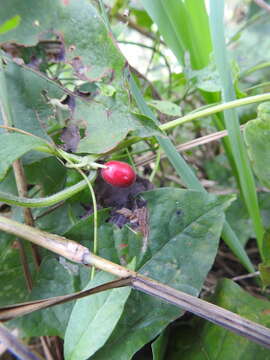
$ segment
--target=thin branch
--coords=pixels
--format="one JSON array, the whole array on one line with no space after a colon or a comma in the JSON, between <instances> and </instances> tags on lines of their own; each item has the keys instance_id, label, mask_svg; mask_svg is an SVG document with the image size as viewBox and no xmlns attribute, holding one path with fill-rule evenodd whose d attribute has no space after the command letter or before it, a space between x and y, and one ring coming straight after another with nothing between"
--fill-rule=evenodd
<instances>
[{"instance_id":1,"label":"thin branch","mask_svg":"<svg viewBox=\"0 0 270 360\"><path fill-rule=\"evenodd\" d=\"M251 278L255 277L260 276L260 272L258 271L256 271L256 272L248 274L246 274L234 277L231 279L234 281L245 280L243 279Z\"/></svg>"},{"instance_id":2,"label":"thin branch","mask_svg":"<svg viewBox=\"0 0 270 360\"><path fill-rule=\"evenodd\" d=\"M260 7L264 9L269 12L270 12L270 5L268 4L263 0L254 0L255 3Z\"/></svg>"},{"instance_id":3,"label":"thin branch","mask_svg":"<svg viewBox=\"0 0 270 360\"><path fill-rule=\"evenodd\" d=\"M115 15L117 19L126 24L131 28L135 30L144 36L149 38L155 41L158 35L156 35L152 33L141 27L134 22L129 18L126 16L119 13ZM161 43L165 45L164 41L162 40L160 40Z\"/></svg>"},{"instance_id":4,"label":"thin branch","mask_svg":"<svg viewBox=\"0 0 270 360\"><path fill-rule=\"evenodd\" d=\"M77 300L84 297L99 293L100 292L112 289L117 288L123 287L131 284L130 278L123 278L121 279L115 280L90 289L77 292L71 294L44 299L21 303L20 304L8 305L0 308L0 321L5 322L30 313L57 305L65 303L70 301Z\"/></svg>"},{"instance_id":5,"label":"thin branch","mask_svg":"<svg viewBox=\"0 0 270 360\"><path fill-rule=\"evenodd\" d=\"M171 92L172 80L172 73L169 61L168 61L166 56L159 50L152 46L149 46L144 44L131 41L129 41L119 40L118 43L137 46L151 50L159 54L163 59L168 71L169 83L169 94L168 92L169 96ZM146 76L145 78L148 82L149 80L146 79ZM131 67L130 63L129 66Z\"/></svg>"},{"instance_id":6,"label":"thin branch","mask_svg":"<svg viewBox=\"0 0 270 360\"><path fill-rule=\"evenodd\" d=\"M2 83L1 84L1 90L2 98L0 101L0 111L3 120L4 126L8 127L12 127L13 125L12 117L7 95L6 81L1 59L0 57L0 62L1 62L0 66L1 78ZM28 291L30 292L32 288L32 279L29 265L27 259L24 243L19 239L18 244L20 259ZM24 193L25 187L20 181L21 177L21 173L23 170L21 164L19 160L15 160L12 164L15 177L17 187L19 195ZM33 224L28 224L31 225Z\"/></svg>"},{"instance_id":7,"label":"thin branch","mask_svg":"<svg viewBox=\"0 0 270 360\"><path fill-rule=\"evenodd\" d=\"M27 197L28 195L26 179L24 170L20 160L18 158L13 164L13 169L17 186L19 196L22 197ZM29 225L30 226L34 226L34 221L32 213L30 208L25 207L23 210L24 220L25 224ZM36 268L38 270L40 266L41 260L38 250L37 246L31 243L31 247L32 253ZM30 290L32 289L32 285L31 274L28 265L26 269L25 268L25 273L27 277L28 286L30 286ZM24 263L24 266L26 266L26 263Z\"/></svg>"},{"instance_id":8,"label":"thin branch","mask_svg":"<svg viewBox=\"0 0 270 360\"><path fill-rule=\"evenodd\" d=\"M210 142L215 141L228 135L227 129L222 131L217 132L195 139L190 141L176 146L177 151L179 152L188 150L200 145L202 145ZM137 160L136 163L137 166L143 166L155 160L156 156L155 154L151 154L149 155L145 155ZM162 153L161 158L162 159L166 158L166 154ZM242 131L245 125L241 125L240 128Z\"/></svg>"},{"instance_id":9,"label":"thin branch","mask_svg":"<svg viewBox=\"0 0 270 360\"><path fill-rule=\"evenodd\" d=\"M40 339L43 349L46 359L47 360L54 360L54 359L51 353L50 348L47 339L48 341L47 336L41 336Z\"/></svg>"}]
</instances>

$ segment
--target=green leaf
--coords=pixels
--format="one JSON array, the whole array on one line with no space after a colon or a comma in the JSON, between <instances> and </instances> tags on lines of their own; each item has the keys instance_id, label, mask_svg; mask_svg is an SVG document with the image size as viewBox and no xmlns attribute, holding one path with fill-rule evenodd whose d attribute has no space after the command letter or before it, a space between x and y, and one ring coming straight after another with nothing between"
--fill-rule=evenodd
<instances>
[{"instance_id":1,"label":"green leaf","mask_svg":"<svg viewBox=\"0 0 270 360\"><path fill-rule=\"evenodd\" d=\"M228 222L239 238L243 246L247 243L248 239L255 237L255 235L251 220L244 204L239 196L236 201L232 203L232 204L226 212L226 218ZM259 192L258 194L259 206L265 229L270 229L270 218L269 214L270 202L270 193L266 192ZM262 252L264 258L270 258L270 249L268 245L269 240L267 240L268 235L268 231L266 230L263 241Z\"/></svg>"},{"instance_id":2,"label":"green leaf","mask_svg":"<svg viewBox=\"0 0 270 360\"><path fill-rule=\"evenodd\" d=\"M105 223L108 218L109 214L108 209L102 209L98 211L98 222L99 254L102 257L104 257L113 261L117 261L117 255L112 238L112 233L106 229L111 226ZM93 240L93 230L94 226L93 219L93 213L91 216L85 217L81 219L76 223L68 228L64 233L65 237L72 239L90 248Z\"/></svg>"},{"instance_id":3,"label":"green leaf","mask_svg":"<svg viewBox=\"0 0 270 360\"><path fill-rule=\"evenodd\" d=\"M221 91L220 77L218 72L212 60L209 65L209 66L203 68L199 70L192 70L190 64L186 61L184 72L186 75L187 79L193 83L195 87L201 90L208 92L217 92Z\"/></svg>"},{"instance_id":4,"label":"green leaf","mask_svg":"<svg viewBox=\"0 0 270 360\"><path fill-rule=\"evenodd\" d=\"M240 198L236 198L238 199L234 202L232 204L226 212L226 218L228 222L237 235L243 246L245 246L247 242L251 237L255 236L254 231L252 227L252 223L246 208L243 202Z\"/></svg>"},{"instance_id":5,"label":"green leaf","mask_svg":"<svg viewBox=\"0 0 270 360\"><path fill-rule=\"evenodd\" d=\"M0 290L0 306L23 302L28 294L27 288L21 264L19 252L19 248L15 237L5 233L6 232L0 231L0 281L1 285ZM33 263L29 260L30 269L33 270Z\"/></svg>"},{"instance_id":6,"label":"green leaf","mask_svg":"<svg viewBox=\"0 0 270 360\"><path fill-rule=\"evenodd\" d=\"M11 0L0 14L0 21L4 21L11 16L15 8L22 17L21 25L12 32L12 37L8 33L2 36L5 41L14 41L25 46L36 46L32 51L37 50L40 40L55 39L55 34L62 34L65 55L64 64L73 64L72 75L85 85L97 84L89 97L81 96L78 93L74 94L75 108L69 111L65 111L62 124L57 120L56 115L58 108L54 109L52 105L61 104L61 100L67 93L55 82L40 78L39 74L31 72L14 64L17 69L11 71L7 79L8 93L20 96L20 101L14 100L14 119L21 118L22 122L21 126L15 126L25 129L29 113L31 114L31 125L40 127L39 120L44 124L51 122L63 128L69 118L82 129L84 134L78 146L77 152L92 153L103 153L111 150L115 147L132 131L144 132L144 137L152 136L157 133L157 128L153 129L153 124L146 123L131 113L131 107L127 85L123 80L123 73L125 66L125 60L108 32L102 19L94 6L88 0L71 0L65 3L60 0L48 0L45 5L32 0L26 4L18 0ZM45 89L50 100L50 104L46 104L43 94ZM36 111L37 104L41 108ZM73 30L76 23L76 31Z\"/></svg>"},{"instance_id":7,"label":"green leaf","mask_svg":"<svg viewBox=\"0 0 270 360\"><path fill-rule=\"evenodd\" d=\"M169 188L165 188L143 193L149 210L150 230L148 250L144 259L144 264L140 271L144 275L149 276L176 288L194 295L198 295L205 278L214 260L224 219L223 211L232 200L226 196L217 198L204 193L194 191ZM118 324L105 346L93 356L94 360L108 359L115 360L127 360L146 343L150 341L162 331L169 323L184 313L176 308L150 296L133 291L127 302L124 312Z\"/></svg>"},{"instance_id":8,"label":"green leaf","mask_svg":"<svg viewBox=\"0 0 270 360\"><path fill-rule=\"evenodd\" d=\"M270 110L270 102L259 104L258 109L258 118L250 121L246 125L244 131L244 135L249 155L254 171L262 184L270 189L270 153L268 144L270 139L270 118L269 114Z\"/></svg>"},{"instance_id":9,"label":"green leaf","mask_svg":"<svg viewBox=\"0 0 270 360\"><path fill-rule=\"evenodd\" d=\"M269 227L268 229L265 233L263 241L263 260L267 262L269 262L270 260L270 232Z\"/></svg>"},{"instance_id":10,"label":"green leaf","mask_svg":"<svg viewBox=\"0 0 270 360\"><path fill-rule=\"evenodd\" d=\"M45 91L49 98L59 97L63 94L60 89L52 85L47 81L37 76L30 71L23 69L16 64L8 63L3 69L6 82L8 102L13 106L9 106L13 124L14 127L22 129L47 140L50 140L43 128L49 118L54 115L54 110L52 106L47 104L42 92ZM4 123L0 113L0 124Z\"/></svg>"},{"instance_id":11,"label":"green leaf","mask_svg":"<svg viewBox=\"0 0 270 360\"><path fill-rule=\"evenodd\" d=\"M166 330L164 330L159 336L151 345L153 356L153 360L161 360L165 359L165 357L166 349L169 338L169 333L168 329Z\"/></svg>"},{"instance_id":12,"label":"green leaf","mask_svg":"<svg viewBox=\"0 0 270 360\"><path fill-rule=\"evenodd\" d=\"M65 359L70 360L83 360L88 358L96 352L101 347L102 347L110 335L117 323L123 311L125 303L130 293L131 289L130 287L119 289L115 289L97 294L90 297L78 300L73 308L65 336L65 343L64 347L65 351ZM90 282L86 288L94 287L113 280L113 276L107 273L99 272L94 279Z\"/></svg>"},{"instance_id":13,"label":"green leaf","mask_svg":"<svg viewBox=\"0 0 270 360\"><path fill-rule=\"evenodd\" d=\"M148 105L154 108L164 114L172 116L181 116L182 114L181 107L172 102L163 100L150 100L152 101L148 102Z\"/></svg>"},{"instance_id":14,"label":"green leaf","mask_svg":"<svg viewBox=\"0 0 270 360\"><path fill-rule=\"evenodd\" d=\"M76 291L74 284L75 279L79 277L79 265L70 263L70 262L63 259L59 263L56 259L47 257L43 259L40 270L36 275L33 289L30 294L29 301L34 300L68 294ZM12 321L12 324L18 326L25 337L40 336L59 336L63 338L67 326L74 302L67 302L67 303L51 307L47 309L41 310L25 316L17 320Z\"/></svg>"},{"instance_id":15,"label":"green leaf","mask_svg":"<svg viewBox=\"0 0 270 360\"><path fill-rule=\"evenodd\" d=\"M91 5L89 1L83 0L78 3L76 0L71 0L65 3L60 0L49 0L44 3L38 3L34 0L30 0L26 3L16 0L10 0L2 10L0 16L0 22L6 21L11 16L16 13L20 14L22 20L20 26L11 33L6 33L1 38L1 42L10 41L29 46L35 46L41 39L48 40L48 36L54 39L52 32L62 34L67 49L71 46L73 46L72 50L67 51L65 55L69 61L79 56L84 66L88 67L86 70L87 77L95 80L103 76L109 70L115 69L117 77L123 65L124 67L124 58L117 49L113 41L108 35L102 20L94 6ZM76 31L74 31L74 24L76 24Z\"/></svg>"},{"instance_id":16,"label":"green leaf","mask_svg":"<svg viewBox=\"0 0 270 360\"><path fill-rule=\"evenodd\" d=\"M11 30L16 28L20 24L21 18L19 15L15 15L15 16L7 20L2 24L0 26L0 35L5 33Z\"/></svg>"},{"instance_id":17,"label":"green leaf","mask_svg":"<svg viewBox=\"0 0 270 360\"><path fill-rule=\"evenodd\" d=\"M110 85L102 84L103 83L99 84L97 82L97 85L100 89L101 90L101 94L105 96L113 96L115 94L116 90L113 86Z\"/></svg>"},{"instance_id":18,"label":"green leaf","mask_svg":"<svg viewBox=\"0 0 270 360\"><path fill-rule=\"evenodd\" d=\"M128 107L124 103L119 104L117 100L118 96L116 93L115 99L109 112L104 107L97 104L91 104L91 108L89 104L81 104L78 108L78 116L87 119L88 123L87 127L88 135L80 141L77 152L90 153L100 153L109 151L122 141L128 133L132 132L136 136L147 137L157 135L162 135L162 133L152 120L142 115L134 113L130 113Z\"/></svg>"},{"instance_id":19,"label":"green leaf","mask_svg":"<svg viewBox=\"0 0 270 360\"><path fill-rule=\"evenodd\" d=\"M270 285L270 262L263 262L265 263L260 263L258 268L260 272L260 276L264 287L266 287Z\"/></svg>"},{"instance_id":20,"label":"green leaf","mask_svg":"<svg viewBox=\"0 0 270 360\"><path fill-rule=\"evenodd\" d=\"M159 31L167 44L171 48L178 60L180 64L184 64L185 51L189 51L192 67L195 69L199 69L208 65L210 52L211 52L211 41L209 29L208 18L204 2L200 0L192 0L184 1L172 0L168 3L163 0L142 0L142 3L146 10L158 27Z\"/></svg>"},{"instance_id":21,"label":"green leaf","mask_svg":"<svg viewBox=\"0 0 270 360\"><path fill-rule=\"evenodd\" d=\"M240 129L238 115L235 109L232 109L224 111L224 119L230 143L233 158L236 165L238 177L239 177L240 189L246 206L253 223L254 228L256 235L259 248L261 251L264 230L260 214L254 178L252 172L248 159L247 153ZM225 39L223 20L224 16L224 0L218 3L213 0L210 0L210 17L211 31L213 43L214 55L216 62L217 69L219 73L222 87L222 97L225 102L235 100L235 94L230 66L227 53Z\"/></svg>"},{"instance_id":22,"label":"green leaf","mask_svg":"<svg viewBox=\"0 0 270 360\"><path fill-rule=\"evenodd\" d=\"M124 259L126 263L131 263L132 259L136 258L136 263L137 269L140 265L141 256L140 255L143 244L143 238L142 234L131 231L129 227L125 226L121 229L120 229L114 225L110 225L110 231L106 234L110 239L114 239L115 248L116 248L118 256L118 262Z\"/></svg>"},{"instance_id":23,"label":"green leaf","mask_svg":"<svg viewBox=\"0 0 270 360\"><path fill-rule=\"evenodd\" d=\"M40 160L24 167L27 179L27 184L36 184L41 186L42 190L42 195L45 196L53 194L61 190L65 182L66 168L54 157L49 157Z\"/></svg>"},{"instance_id":24,"label":"green leaf","mask_svg":"<svg viewBox=\"0 0 270 360\"><path fill-rule=\"evenodd\" d=\"M18 193L15 179L14 174L12 169L10 169L7 173L5 177L1 182L0 180L0 191L5 192L16 195L18 195Z\"/></svg>"},{"instance_id":25,"label":"green leaf","mask_svg":"<svg viewBox=\"0 0 270 360\"><path fill-rule=\"evenodd\" d=\"M41 229L45 231L62 235L66 230L68 228L74 223L74 221L85 213L85 209L81 208L80 204L70 204L69 202L65 202L62 206L57 207L54 209L50 209L44 210L43 208L33 209L32 212L35 217L37 217L36 226Z\"/></svg>"},{"instance_id":26,"label":"green leaf","mask_svg":"<svg viewBox=\"0 0 270 360\"><path fill-rule=\"evenodd\" d=\"M2 180L6 174L9 168L15 160L19 158L26 153L31 150L36 149L43 146L47 146L47 143L41 139L34 137L21 134L14 134L6 133L4 134L0 134L0 141L1 145L0 150L0 180Z\"/></svg>"},{"instance_id":27,"label":"green leaf","mask_svg":"<svg viewBox=\"0 0 270 360\"><path fill-rule=\"evenodd\" d=\"M262 248L263 262L259 264L259 266L260 276L263 283L263 286L266 287L270 285L270 232L268 227L268 229L264 235Z\"/></svg>"},{"instance_id":28,"label":"green leaf","mask_svg":"<svg viewBox=\"0 0 270 360\"><path fill-rule=\"evenodd\" d=\"M181 360L203 360L207 359L224 360L232 359L237 360L270 360L269 350L231 332L221 327L208 322L204 320L195 319L188 327L184 325L174 330L174 337L171 344L171 351L168 360L177 360L181 357ZM229 280L226 279L219 282L216 292L211 301L221 307L234 312L245 318L252 320L265 326L270 327L269 301L262 300L255 297L244 291L240 286Z\"/></svg>"},{"instance_id":29,"label":"green leaf","mask_svg":"<svg viewBox=\"0 0 270 360\"><path fill-rule=\"evenodd\" d=\"M157 139L160 145L163 149L167 156L170 162L175 169L177 173L188 188L199 191L206 192L201 183L197 178L195 174L176 149L173 144L169 138L163 139L160 135ZM249 270L247 271L253 272L254 268L241 244L233 231L227 222L225 222L222 235L224 240L233 252L240 260L243 265ZM147 105L144 100L142 95L137 86L132 76L131 76L129 81L132 93L135 99L138 106L142 113L151 118L157 123L157 120L151 110Z\"/></svg>"},{"instance_id":30,"label":"green leaf","mask_svg":"<svg viewBox=\"0 0 270 360\"><path fill-rule=\"evenodd\" d=\"M152 27L153 22L147 13L147 12L141 9L135 8L131 8L130 11L130 15L135 17L136 19L136 23L141 26L146 28L149 30L151 30L151 25Z\"/></svg>"}]
</instances>

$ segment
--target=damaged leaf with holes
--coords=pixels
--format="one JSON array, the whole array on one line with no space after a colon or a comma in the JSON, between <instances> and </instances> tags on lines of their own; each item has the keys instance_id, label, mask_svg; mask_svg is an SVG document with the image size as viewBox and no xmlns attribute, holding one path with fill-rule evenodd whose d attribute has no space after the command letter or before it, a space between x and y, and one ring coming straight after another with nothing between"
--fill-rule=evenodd
<instances>
[{"instance_id":1,"label":"damaged leaf with holes","mask_svg":"<svg viewBox=\"0 0 270 360\"><path fill-rule=\"evenodd\" d=\"M5 21L16 11L22 19L19 25L10 32L0 36L0 40L5 59L8 64L9 87L18 88L20 104L20 122L17 126L26 129L28 120L22 111L23 107L29 112L35 126L49 133L56 140L61 132L67 133L65 128L76 127L80 135L77 145L67 146L70 150L82 153L105 153L117 146L126 136L134 134L145 137L161 134L157 126L149 119L143 119L133 114L133 110L124 74L126 65L125 60L107 31L103 21L94 6L88 0L76 1L50 0L45 3L38 3L33 0L26 3L16 0L11 0L4 8L0 15L0 23ZM31 84L39 84L39 88L31 89ZM13 60L17 64L10 65ZM40 71L44 77L40 78ZM73 30L76 23L76 31Z\"/></svg>"}]
</instances>

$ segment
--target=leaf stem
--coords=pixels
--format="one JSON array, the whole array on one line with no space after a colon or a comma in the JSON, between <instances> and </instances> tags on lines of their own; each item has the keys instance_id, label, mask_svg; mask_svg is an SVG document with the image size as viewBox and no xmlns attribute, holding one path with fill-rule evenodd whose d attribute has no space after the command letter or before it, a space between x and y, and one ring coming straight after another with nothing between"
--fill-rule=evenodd
<instances>
[{"instance_id":1,"label":"leaf stem","mask_svg":"<svg viewBox=\"0 0 270 360\"><path fill-rule=\"evenodd\" d=\"M1 201L7 204L14 205L31 208L46 207L56 204L64 200L66 200L85 189L88 185L86 181L82 180L76 184L47 197L41 198L32 198L34 199L29 198L21 197L10 194L0 191L0 201ZM89 176L89 181L93 181L97 172L91 172Z\"/></svg>"},{"instance_id":2,"label":"leaf stem","mask_svg":"<svg viewBox=\"0 0 270 360\"><path fill-rule=\"evenodd\" d=\"M88 178L82 170L78 168L77 170L85 180L86 181L90 191L92 199L93 204L93 208L94 226L94 234L93 249L93 253L96 254L97 254L98 248L98 231L97 233L98 227L98 220L97 205L95 193L92 185ZM91 280L94 278L95 274L95 267L93 266L91 270Z\"/></svg>"}]
</instances>

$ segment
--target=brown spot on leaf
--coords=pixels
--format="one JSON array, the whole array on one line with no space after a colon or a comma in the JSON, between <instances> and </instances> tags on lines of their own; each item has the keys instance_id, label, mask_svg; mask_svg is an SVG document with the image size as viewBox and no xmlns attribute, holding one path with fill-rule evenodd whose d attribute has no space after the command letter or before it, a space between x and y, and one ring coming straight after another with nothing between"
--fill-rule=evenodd
<instances>
[{"instance_id":1,"label":"brown spot on leaf","mask_svg":"<svg viewBox=\"0 0 270 360\"><path fill-rule=\"evenodd\" d=\"M69 108L72 114L74 113L76 103L75 105L75 97L70 95L68 95L60 102L64 105L68 105Z\"/></svg>"},{"instance_id":2,"label":"brown spot on leaf","mask_svg":"<svg viewBox=\"0 0 270 360\"><path fill-rule=\"evenodd\" d=\"M61 137L61 139L64 144L63 147L64 150L67 151L75 152L79 143L80 139L80 134L79 130L77 126L73 124L72 124L65 128L64 127Z\"/></svg>"},{"instance_id":3,"label":"brown spot on leaf","mask_svg":"<svg viewBox=\"0 0 270 360\"><path fill-rule=\"evenodd\" d=\"M42 66L46 65L46 67L48 63L56 63L60 62L65 61L65 49L64 42L61 35L53 32L48 33L42 35L50 36L55 39L45 40L41 40L34 46L26 46L21 44L15 43L6 42L1 44L0 47L3 50L15 59L20 59L27 65L35 69L41 70Z\"/></svg>"},{"instance_id":4,"label":"brown spot on leaf","mask_svg":"<svg viewBox=\"0 0 270 360\"><path fill-rule=\"evenodd\" d=\"M128 246L128 244L119 244L119 248L124 249L122 248L127 248Z\"/></svg>"},{"instance_id":5,"label":"brown spot on leaf","mask_svg":"<svg viewBox=\"0 0 270 360\"><path fill-rule=\"evenodd\" d=\"M73 44L69 46L68 51L71 52L75 51L76 50L76 46Z\"/></svg>"}]
</instances>

